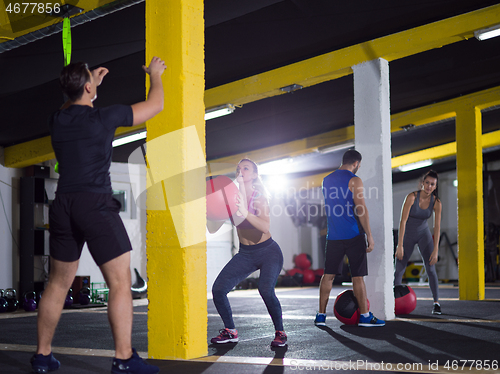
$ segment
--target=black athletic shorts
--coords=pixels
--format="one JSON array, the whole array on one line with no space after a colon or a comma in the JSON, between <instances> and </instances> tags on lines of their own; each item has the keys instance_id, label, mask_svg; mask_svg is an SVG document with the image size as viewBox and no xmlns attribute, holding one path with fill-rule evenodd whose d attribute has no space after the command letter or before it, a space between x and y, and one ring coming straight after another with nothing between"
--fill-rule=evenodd
<instances>
[{"instance_id":1,"label":"black athletic shorts","mask_svg":"<svg viewBox=\"0 0 500 374\"><path fill-rule=\"evenodd\" d=\"M95 262L99 266L127 252L132 250L131 244L119 213L121 205L111 194L83 192L57 194L50 208L49 213L50 255L57 260L67 262L73 262L80 258L83 246L86 241L90 252Z\"/></svg>"},{"instance_id":2,"label":"black athletic shorts","mask_svg":"<svg viewBox=\"0 0 500 374\"><path fill-rule=\"evenodd\" d=\"M367 263L367 252L366 254L367 245L365 233L351 239L339 240L327 240L325 262L324 274L342 274L344 254L348 257L351 276L365 276L368 274Z\"/></svg>"}]
</instances>

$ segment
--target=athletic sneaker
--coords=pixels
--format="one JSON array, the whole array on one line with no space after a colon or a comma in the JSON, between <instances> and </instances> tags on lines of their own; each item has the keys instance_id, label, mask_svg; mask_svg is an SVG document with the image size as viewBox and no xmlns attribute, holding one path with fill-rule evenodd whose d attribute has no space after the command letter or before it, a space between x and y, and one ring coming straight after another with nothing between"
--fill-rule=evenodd
<instances>
[{"instance_id":1,"label":"athletic sneaker","mask_svg":"<svg viewBox=\"0 0 500 374\"><path fill-rule=\"evenodd\" d=\"M234 343L238 342L238 335L237 331L233 334L229 329L225 328L225 329L218 330L220 334L218 336L211 339L211 343Z\"/></svg>"},{"instance_id":2,"label":"athletic sneaker","mask_svg":"<svg viewBox=\"0 0 500 374\"><path fill-rule=\"evenodd\" d=\"M56 360L51 352L47 357L41 354L37 354L33 355L30 361L32 366L33 372L36 373L46 373L49 371L57 370L60 366L60 363L57 359Z\"/></svg>"},{"instance_id":3,"label":"athletic sneaker","mask_svg":"<svg viewBox=\"0 0 500 374\"><path fill-rule=\"evenodd\" d=\"M360 320L359 318L358 326L367 327L378 327L385 326L385 321L377 319L372 313L373 312L369 312L369 316L367 317L362 316L364 315L360 315Z\"/></svg>"},{"instance_id":4,"label":"athletic sneaker","mask_svg":"<svg viewBox=\"0 0 500 374\"><path fill-rule=\"evenodd\" d=\"M314 323L317 326L326 326L326 312L325 314L317 312Z\"/></svg>"},{"instance_id":5,"label":"athletic sneaker","mask_svg":"<svg viewBox=\"0 0 500 374\"><path fill-rule=\"evenodd\" d=\"M440 304L435 304L433 305L432 314L440 315L442 314Z\"/></svg>"},{"instance_id":6,"label":"athletic sneaker","mask_svg":"<svg viewBox=\"0 0 500 374\"><path fill-rule=\"evenodd\" d=\"M284 331L276 331L275 335L275 339L271 342L271 346L276 347L282 347L286 345L287 343L287 336Z\"/></svg>"},{"instance_id":7,"label":"athletic sneaker","mask_svg":"<svg viewBox=\"0 0 500 374\"><path fill-rule=\"evenodd\" d=\"M147 364L137 353L133 347L133 356L129 359L125 360L114 358L112 364L111 373L118 374L155 374L160 371L159 367L152 365Z\"/></svg>"}]
</instances>

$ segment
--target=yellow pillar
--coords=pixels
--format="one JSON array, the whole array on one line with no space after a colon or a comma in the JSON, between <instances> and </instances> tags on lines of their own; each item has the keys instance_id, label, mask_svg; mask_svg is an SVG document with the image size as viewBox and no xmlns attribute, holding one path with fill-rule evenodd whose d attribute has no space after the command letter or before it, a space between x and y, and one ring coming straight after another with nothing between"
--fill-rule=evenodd
<instances>
[{"instance_id":1,"label":"yellow pillar","mask_svg":"<svg viewBox=\"0 0 500 374\"><path fill-rule=\"evenodd\" d=\"M457 112L456 123L457 157L456 155L458 187L458 247L459 269L459 296L461 300L483 300L485 291L484 258L484 237L482 163L482 146L481 142L482 128L481 114L480 109L468 103Z\"/></svg>"},{"instance_id":2,"label":"yellow pillar","mask_svg":"<svg viewBox=\"0 0 500 374\"><path fill-rule=\"evenodd\" d=\"M204 84L204 5L202 0L147 0L146 5L146 63L155 55L165 60L167 67L163 77L165 100L164 111L146 124L147 132L146 156L148 165L147 180L147 218L148 294L149 299L148 326L149 357L157 359L188 359L207 355L207 304L205 227L206 223L205 198L205 159Z\"/></svg>"}]
</instances>

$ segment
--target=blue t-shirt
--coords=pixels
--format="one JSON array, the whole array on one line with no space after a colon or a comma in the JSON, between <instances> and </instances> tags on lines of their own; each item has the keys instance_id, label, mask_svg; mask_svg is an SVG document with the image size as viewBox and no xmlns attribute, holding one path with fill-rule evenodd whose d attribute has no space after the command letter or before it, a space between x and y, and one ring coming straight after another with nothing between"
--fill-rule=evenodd
<instances>
[{"instance_id":1,"label":"blue t-shirt","mask_svg":"<svg viewBox=\"0 0 500 374\"><path fill-rule=\"evenodd\" d=\"M354 210L354 204L353 195L349 188L349 181L357 175L347 170L337 170L324 178L322 188L325 201L325 207L328 223L327 240L340 240L351 239L359 235L365 233Z\"/></svg>"},{"instance_id":2,"label":"blue t-shirt","mask_svg":"<svg viewBox=\"0 0 500 374\"><path fill-rule=\"evenodd\" d=\"M59 172L60 176L57 189L57 193L80 192L112 193L109 171L112 157L112 143L117 126L133 126L133 116L132 107L125 105L115 105L104 108L95 108L83 105L72 105L68 108L54 112L48 120L52 145L59 164Z\"/></svg>"}]
</instances>

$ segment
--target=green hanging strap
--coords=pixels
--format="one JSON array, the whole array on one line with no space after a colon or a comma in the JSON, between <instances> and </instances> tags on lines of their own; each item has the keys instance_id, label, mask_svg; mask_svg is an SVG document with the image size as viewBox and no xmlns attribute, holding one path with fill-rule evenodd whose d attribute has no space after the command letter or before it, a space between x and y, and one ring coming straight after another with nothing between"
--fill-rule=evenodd
<instances>
[{"instance_id":1,"label":"green hanging strap","mask_svg":"<svg viewBox=\"0 0 500 374\"><path fill-rule=\"evenodd\" d=\"M63 45L64 62L64 66L70 65L71 60L72 45L71 34L71 25L70 20L67 16L63 21L62 39ZM54 169L56 173L59 173L59 164L60 163L56 162Z\"/></svg>"},{"instance_id":2,"label":"green hanging strap","mask_svg":"<svg viewBox=\"0 0 500 374\"><path fill-rule=\"evenodd\" d=\"M71 28L70 19L68 18L64 18L63 23L63 29L62 36L63 44L64 62L64 66L70 65L71 59L72 44L71 37Z\"/></svg>"}]
</instances>

